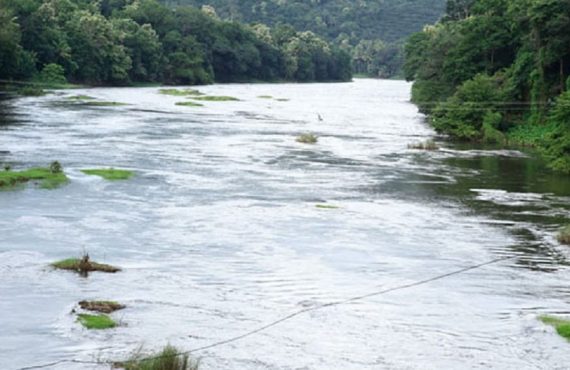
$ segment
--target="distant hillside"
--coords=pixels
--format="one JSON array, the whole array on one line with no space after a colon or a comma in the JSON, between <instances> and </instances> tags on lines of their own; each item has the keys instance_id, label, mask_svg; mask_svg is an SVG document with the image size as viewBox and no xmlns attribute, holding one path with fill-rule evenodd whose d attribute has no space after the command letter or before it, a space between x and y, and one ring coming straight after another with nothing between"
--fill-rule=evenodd
<instances>
[{"instance_id":1,"label":"distant hillside","mask_svg":"<svg viewBox=\"0 0 570 370\"><path fill-rule=\"evenodd\" d=\"M300 31L312 31L352 51L356 72L374 74L385 77L389 77L395 74L403 63L400 51L400 41L406 38L412 33L420 31L425 25L435 23L445 12L446 0L312 0L308 1L292 0L267 0L263 1L249 0L160 0L169 6L190 5L199 7L206 5L212 6L220 18L250 23L257 22L272 25L288 23ZM365 41L359 48L360 57L355 56L355 49L361 41Z\"/></svg>"},{"instance_id":2,"label":"distant hillside","mask_svg":"<svg viewBox=\"0 0 570 370\"><path fill-rule=\"evenodd\" d=\"M445 0L325 0L299 1L269 0L263 1L245 0L162 0L167 5L192 5L196 6L209 5L213 6L221 18L247 22L259 22L271 25L282 23L289 23L300 31L309 30L332 39L348 37L353 45L364 39L380 39L386 42L393 42L404 38L414 32L420 31L427 24L432 24L444 14L445 8Z\"/></svg>"}]
</instances>

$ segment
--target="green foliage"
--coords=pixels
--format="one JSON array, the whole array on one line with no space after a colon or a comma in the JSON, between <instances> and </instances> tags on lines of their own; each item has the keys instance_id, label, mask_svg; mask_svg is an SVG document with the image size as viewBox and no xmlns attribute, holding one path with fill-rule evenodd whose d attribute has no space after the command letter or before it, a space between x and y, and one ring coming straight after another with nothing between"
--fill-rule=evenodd
<instances>
[{"instance_id":1,"label":"green foliage","mask_svg":"<svg viewBox=\"0 0 570 370\"><path fill-rule=\"evenodd\" d=\"M559 97L547 121L548 126L553 127L552 131L543 145L543 149L550 162L551 167L561 172L570 174L570 91L567 91Z\"/></svg>"},{"instance_id":2,"label":"green foliage","mask_svg":"<svg viewBox=\"0 0 570 370\"><path fill-rule=\"evenodd\" d=\"M103 314L98 315L82 314L78 314L78 322L82 324L86 328L88 329L101 330L113 328L117 326L117 323L113 319L108 316Z\"/></svg>"},{"instance_id":3,"label":"green foliage","mask_svg":"<svg viewBox=\"0 0 570 370\"><path fill-rule=\"evenodd\" d=\"M51 63L44 66L44 67L39 75L38 80L43 83L50 84L67 84L67 80L65 76L65 71L63 67L55 63Z\"/></svg>"},{"instance_id":4,"label":"green foliage","mask_svg":"<svg viewBox=\"0 0 570 370\"><path fill-rule=\"evenodd\" d=\"M570 97L566 91L570 70L570 35L567 31L570 26L570 2L563 0L448 0L447 14L440 23L426 28L408 39L405 50L406 61L404 68L406 79L415 81L411 97L423 112L431 114L431 122L438 131L460 139L519 144L536 146L546 157L551 167L561 172L570 173Z\"/></svg>"},{"instance_id":5,"label":"green foliage","mask_svg":"<svg viewBox=\"0 0 570 370\"><path fill-rule=\"evenodd\" d=\"M35 97L42 96L46 95L46 93L41 87L31 84L33 85L28 85L17 89L17 93L22 96Z\"/></svg>"},{"instance_id":6,"label":"green foliage","mask_svg":"<svg viewBox=\"0 0 570 370\"><path fill-rule=\"evenodd\" d=\"M506 143L506 135L497 129L502 123L503 118L501 113L495 112L489 110L485 112L482 126L483 140L490 143Z\"/></svg>"},{"instance_id":7,"label":"green foliage","mask_svg":"<svg viewBox=\"0 0 570 370\"><path fill-rule=\"evenodd\" d=\"M554 327L559 335L570 341L570 320L567 320L551 316L545 315L538 317L542 322L546 324Z\"/></svg>"},{"instance_id":8,"label":"green foliage","mask_svg":"<svg viewBox=\"0 0 570 370\"><path fill-rule=\"evenodd\" d=\"M45 189L53 189L68 182L68 178L62 171L58 172L54 172L49 168L31 168L31 169L20 171L7 170L0 172L0 189L7 188L12 188L17 185L26 183L32 181L38 181L41 187Z\"/></svg>"},{"instance_id":9,"label":"green foliage","mask_svg":"<svg viewBox=\"0 0 570 370\"><path fill-rule=\"evenodd\" d=\"M487 134L491 140L497 139L499 135L495 132L497 127L501 122L501 115L496 111L503 101L503 95L501 88L500 81L495 78L482 74L480 74L462 84L457 90L456 93L445 102L438 104L432 115L431 120L434 127L437 131L449 134L459 139L473 140L482 138ZM485 121L486 123L485 130L482 129Z\"/></svg>"},{"instance_id":10,"label":"green foliage","mask_svg":"<svg viewBox=\"0 0 570 370\"><path fill-rule=\"evenodd\" d=\"M58 174L63 173L63 169L62 165L57 161L55 161L50 164L50 172L53 174Z\"/></svg>"},{"instance_id":11,"label":"green foliage","mask_svg":"<svg viewBox=\"0 0 570 370\"><path fill-rule=\"evenodd\" d=\"M199 370L199 362L191 359L188 354L185 354L173 346L167 345L160 353L152 354L146 356L140 353L134 354L131 359L125 362L116 364L119 367L129 370Z\"/></svg>"},{"instance_id":12,"label":"green foliage","mask_svg":"<svg viewBox=\"0 0 570 370\"><path fill-rule=\"evenodd\" d=\"M161 0L166 4L175 6L186 4L197 6L210 5L215 14L223 19L258 24L265 24L275 27L289 23L294 29L309 31L328 41L333 42L336 47L349 52L356 72L377 77L393 77L399 74L403 59L401 40L411 33L420 31L424 25L437 21L444 12L445 0L417 0L413 1L391 0L375 0L355 2L348 0L311 1L295 0L291 1L273 0L261 1L247 0L242 1L220 0ZM262 39L268 42L272 38L265 33Z\"/></svg>"},{"instance_id":13,"label":"green foliage","mask_svg":"<svg viewBox=\"0 0 570 370\"><path fill-rule=\"evenodd\" d=\"M540 147L544 145L548 142L548 139L557 128L552 124L542 125L531 124L530 122L526 122L526 123L513 126L507 133L507 139L509 143L519 145L533 147Z\"/></svg>"},{"instance_id":14,"label":"green foliage","mask_svg":"<svg viewBox=\"0 0 570 370\"><path fill-rule=\"evenodd\" d=\"M15 79L30 78L35 72L35 59L33 54L25 50L21 44L21 29L13 10L5 6L0 1L0 79Z\"/></svg>"},{"instance_id":15,"label":"green foliage","mask_svg":"<svg viewBox=\"0 0 570 370\"><path fill-rule=\"evenodd\" d=\"M80 0L54 0L17 2L13 0L0 0L0 79L27 79L34 77L42 83L64 84L67 80L95 85L125 85L137 82L151 83L159 81L170 84L207 84L215 81L235 81L297 79L297 75L287 75L284 62L289 52L284 46L258 36L255 27L221 20L212 15L212 9L201 10L191 7L167 8L155 0L103 0L99 2ZM303 81L345 81L351 78L350 59L320 39L315 37L326 46L306 50L307 64L320 66L319 73L300 74ZM325 55L321 52L327 48L333 50ZM294 30L292 37L301 35Z\"/></svg>"},{"instance_id":16,"label":"green foliage","mask_svg":"<svg viewBox=\"0 0 570 370\"><path fill-rule=\"evenodd\" d=\"M396 41L406 37L411 32L421 31L423 25L432 23L438 20L444 12L445 6L445 1L435 1L423 0L409 1L395 0L356 2L349 0L312 1L296 0L287 1L277 0L268 0L263 2L252 0L233 1L229 0L163 0L164 3L171 5L192 5L196 6L209 5L213 7L220 18L251 23L263 23L272 26L289 23L296 29L309 30L325 37L330 40L341 39L356 43L360 40L368 40L381 39L390 42Z\"/></svg>"},{"instance_id":17,"label":"green foliage","mask_svg":"<svg viewBox=\"0 0 570 370\"><path fill-rule=\"evenodd\" d=\"M112 181L123 180L127 180L134 176L134 172L133 171L110 168L108 169L85 169L80 171L88 175L92 175L99 176L107 180Z\"/></svg>"}]
</instances>

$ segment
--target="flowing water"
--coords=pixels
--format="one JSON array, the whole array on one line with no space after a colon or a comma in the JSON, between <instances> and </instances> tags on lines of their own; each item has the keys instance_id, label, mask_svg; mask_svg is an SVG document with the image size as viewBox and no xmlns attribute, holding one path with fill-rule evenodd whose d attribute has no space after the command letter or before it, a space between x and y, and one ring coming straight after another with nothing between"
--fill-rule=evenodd
<instances>
[{"instance_id":1,"label":"flowing water","mask_svg":"<svg viewBox=\"0 0 570 370\"><path fill-rule=\"evenodd\" d=\"M158 88L101 88L60 92L45 97L4 100L0 113L0 160L20 169L60 160L72 181L56 191L32 187L0 193L0 365L7 370L65 359L95 360L121 359L142 345L150 351L170 343L187 350L238 335L304 308L421 280L496 258L514 256L510 260L420 286L300 315L256 335L198 353L205 369L564 369L570 362L570 346L536 318L543 313L567 314L570 301L568 250L555 242L556 231L570 216L570 179L549 173L535 156L520 151L456 146L439 140L443 150L430 152L407 149L407 145L435 135L409 100L410 84L396 81L359 80L349 84L216 85L199 88L207 94L238 96L238 102L206 102L198 109L174 105L185 98L158 94ZM113 299L129 306L113 315L122 326L106 331L87 331L77 324L72 309L80 299ZM87 278L48 267L55 260L81 255L86 250L93 259L123 267L118 274L92 274ZM81 173L80 169L95 167L128 168L137 172L134 180L111 182ZM67 98L78 93L130 105L113 107L90 107ZM310 131L320 136L316 146L296 143L295 136ZM108 366L66 363L54 366L59 369L104 369ZM340 208L327 210L315 206L326 203Z\"/></svg>"}]
</instances>

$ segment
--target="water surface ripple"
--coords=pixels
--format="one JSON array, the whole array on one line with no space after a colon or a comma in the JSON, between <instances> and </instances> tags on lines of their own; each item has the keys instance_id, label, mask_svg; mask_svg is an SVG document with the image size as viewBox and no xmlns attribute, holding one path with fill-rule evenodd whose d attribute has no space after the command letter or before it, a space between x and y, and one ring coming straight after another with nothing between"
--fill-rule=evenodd
<instances>
[{"instance_id":1,"label":"water surface ripple","mask_svg":"<svg viewBox=\"0 0 570 370\"><path fill-rule=\"evenodd\" d=\"M0 162L10 162L14 168L41 165L60 159L72 181L58 190L25 189L0 193L0 363L5 370L63 359L120 359L142 345L153 350L169 342L186 350L237 335L303 308L420 280L503 256L517 256L512 260L426 285L303 315L247 339L201 353L203 369L518 369L565 369L570 361L569 345L535 319L541 313L567 313L570 296L567 251L555 241L555 231L570 215L570 180L549 173L535 156L514 150L454 146L444 142L441 152L421 152L408 149L406 145L435 135L409 100L410 84L396 81L359 80L349 84L216 85L199 88L207 94L238 96L240 102L207 102L201 109L174 105L185 98L160 95L157 88L95 88L3 102L0 114ZM113 299L129 305L117 314L122 327L108 331L87 331L79 327L70 311L82 299ZM98 260L124 267L124 271L114 275L94 274L85 278L46 267L53 260L79 255L85 249ZM82 174L79 169L102 166L133 169L137 176L128 182L109 182ZM74 94L86 94L102 100L129 103L119 107L88 107L66 99ZM315 146L296 143L295 136L310 131L321 138ZM97 369L106 367L68 364L61 369ZM339 209L319 209L316 204L333 204ZM267 94L287 101L257 98Z\"/></svg>"}]
</instances>

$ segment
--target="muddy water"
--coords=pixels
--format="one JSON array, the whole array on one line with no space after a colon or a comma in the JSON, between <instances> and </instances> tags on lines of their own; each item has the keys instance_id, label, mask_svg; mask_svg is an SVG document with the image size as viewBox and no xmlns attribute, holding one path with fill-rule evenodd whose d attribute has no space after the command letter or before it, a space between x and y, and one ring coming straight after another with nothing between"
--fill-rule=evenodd
<instances>
[{"instance_id":1,"label":"muddy water","mask_svg":"<svg viewBox=\"0 0 570 370\"><path fill-rule=\"evenodd\" d=\"M494 148L459 147L443 142L440 152L420 152L407 149L407 144L434 136L415 107L409 103L410 84L393 81L358 80L350 84L219 85L200 88L206 94L238 96L240 102L205 102L201 109L174 105L185 98L160 95L157 88L89 89L2 102L0 132L0 162L9 162L14 168L42 165L56 159L62 162L72 182L54 191L28 188L0 193L0 363L5 370L65 359L118 359L143 345L151 351L169 342L187 350L237 335L299 309L419 280L499 257L515 256L510 260L433 283L303 315L244 340L201 352L203 369L535 369L564 369L570 361L569 345L535 319L542 313L567 313L570 300L568 250L556 243L555 232L570 216L570 179L551 174L533 154ZM86 331L77 324L71 310L82 299L115 299L129 306L114 315L123 325L110 331ZM85 250L96 260L122 266L124 271L115 275L95 274L85 278L46 267L52 261L81 254ZM135 170L136 178L126 182L109 182L82 174L79 169L110 166ZM66 99L74 94L86 94L101 100L129 103L119 107L89 107ZM295 136L304 132L315 132L321 139L313 146L296 143ZM60 369L98 369L107 367L82 364L59 364ZM334 210L315 207L325 203L340 207Z\"/></svg>"}]
</instances>

